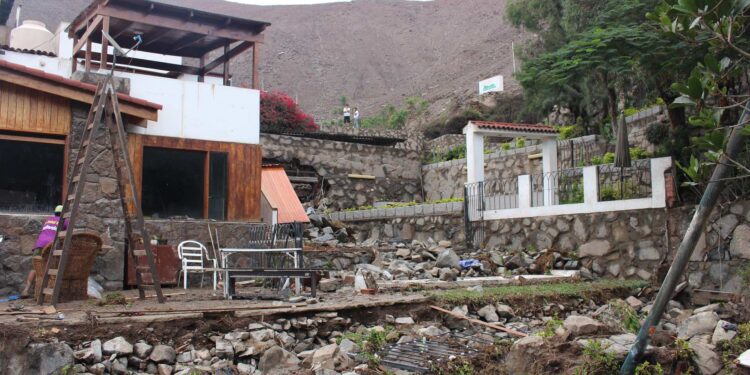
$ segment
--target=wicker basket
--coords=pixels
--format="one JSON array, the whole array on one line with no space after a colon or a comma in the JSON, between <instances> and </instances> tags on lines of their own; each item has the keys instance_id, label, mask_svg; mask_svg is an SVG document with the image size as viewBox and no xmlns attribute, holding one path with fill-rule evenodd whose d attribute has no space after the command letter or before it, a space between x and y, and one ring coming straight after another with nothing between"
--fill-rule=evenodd
<instances>
[{"instance_id":1,"label":"wicker basket","mask_svg":"<svg viewBox=\"0 0 750 375\"><path fill-rule=\"evenodd\" d=\"M96 257L102 246L102 242L100 238L94 234L84 233L74 234L72 238L71 251L69 255L61 288L59 301L62 302L87 299L88 277ZM47 247L42 252L42 256L40 260L41 266L41 272L37 271L37 281L36 292L39 294L49 252ZM55 280L55 276L50 276L48 286L54 285ZM47 296L44 301L49 303L49 296ZM36 271L36 263L34 265Z\"/></svg>"}]
</instances>

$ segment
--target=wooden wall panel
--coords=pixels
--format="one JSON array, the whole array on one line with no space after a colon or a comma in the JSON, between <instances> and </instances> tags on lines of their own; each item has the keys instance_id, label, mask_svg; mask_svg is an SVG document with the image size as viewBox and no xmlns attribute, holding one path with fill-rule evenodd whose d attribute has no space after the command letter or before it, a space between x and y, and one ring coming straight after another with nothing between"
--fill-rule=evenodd
<instances>
[{"instance_id":1,"label":"wooden wall panel","mask_svg":"<svg viewBox=\"0 0 750 375\"><path fill-rule=\"evenodd\" d=\"M260 203L261 195L261 172L262 154L260 145L254 145L235 143L206 141L167 137L148 136L136 134L128 134L128 146L139 196L142 190L143 160L143 147L159 147L194 151L217 152L226 152L228 156L227 209L227 220L246 221L260 221L261 211Z\"/></svg>"},{"instance_id":2,"label":"wooden wall panel","mask_svg":"<svg viewBox=\"0 0 750 375\"><path fill-rule=\"evenodd\" d=\"M70 103L68 99L48 94L28 88L0 81L0 130L59 135L68 135L72 118Z\"/></svg>"}]
</instances>

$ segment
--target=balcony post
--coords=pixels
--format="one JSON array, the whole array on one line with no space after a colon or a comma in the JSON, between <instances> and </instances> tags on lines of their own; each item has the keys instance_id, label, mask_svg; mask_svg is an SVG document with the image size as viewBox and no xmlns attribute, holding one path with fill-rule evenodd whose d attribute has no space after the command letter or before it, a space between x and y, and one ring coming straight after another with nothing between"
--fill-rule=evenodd
<instances>
[{"instance_id":1,"label":"balcony post","mask_svg":"<svg viewBox=\"0 0 750 375\"><path fill-rule=\"evenodd\" d=\"M543 189L544 193L543 198L544 202L544 206L549 206L554 205L557 201L557 192L553 189L555 185L551 179L553 178L552 172L557 171L557 141L555 137L543 140L542 145L542 161L543 183Z\"/></svg>"},{"instance_id":2,"label":"balcony post","mask_svg":"<svg viewBox=\"0 0 750 375\"><path fill-rule=\"evenodd\" d=\"M588 166L583 168L583 177L584 201L585 205L593 205L597 203L599 199L598 166Z\"/></svg>"},{"instance_id":3,"label":"balcony post","mask_svg":"<svg viewBox=\"0 0 750 375\"><path fill-rule=\"evenodd\" d=\"M522 175L518 177L518 209L526 209L531 207L531 175Z\"/></svg>"}]
</instances>

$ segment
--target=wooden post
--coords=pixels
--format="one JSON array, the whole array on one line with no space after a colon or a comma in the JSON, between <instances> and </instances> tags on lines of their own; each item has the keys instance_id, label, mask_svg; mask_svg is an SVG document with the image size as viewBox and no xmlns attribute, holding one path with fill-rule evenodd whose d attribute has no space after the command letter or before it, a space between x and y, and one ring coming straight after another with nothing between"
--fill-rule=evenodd
<instances>
[{"instance_id":1,"label":"wooden post","mask_svg":"<svg viewBox=\"0 0 750 375\"><path fill-rule=\"evenodd\" d=\"M102 47L101 54L100 65L100 69L107 69L108 49L108 40L102 36L102 40L101 47ZM104 16L102 24L102 31L109 34L110 16Z\"/></svg>"},{"instance_id":2,"label":"wooden post","mask_svg":"<svg viewBox=\"0 0 750 375\"><path fill-rule=\"evenodd\" d=\"M86 45L85 58L84 56L85 62L84 61L85 68L85 73L89 73L91 69L91 53L92 43L90 39L86 39Z\"/></svg>"},{"instance_id":3,"label":"wooden post","mask_svg":"<svg viewBox=\"0 0 750 375\"><path fill-rule=\"evenodd\" d=\"M255 42L253 44L253 50L252 73L252 88L258 90L261 88L259 83L260 79L258 70L260 62L260 58L259 43Z\"/></svg>"},{"instance_id":4,"label":"wooden post","mask_svg":"<svg viewBox=\"0 0 750 375\"><path fill-rule=\"evenodd\" d=\"M204 69L205 65L205 55L202 55L199 59L199 67L198 82L204 82L205 80L205 73Z\"/></svg>"},{"instance_id":5,"label":"wooden post","mask_svg":"<svg viewBox=\"0 0 750 375\"><path fill-rule=\"evenodd\" d=\"M224 54L226 57L226 59L223 64L223 85L228 87L229 83L229 60L230 60L228 56L230 49L230 42L226 42L224 46Z\"/></svg>"},{"instance_id":6,"label":"wooden post","mask_svg":"<svg viewBox=\"0 0 750 375\"><path fill-rule=\"evenodd\" d=\"M77 51L74 50L73 53L72 59L71 74L76 72L77 67L77 60L76 55ZM73 44L74 46L78 45L79 39L77 38L73 38Z\"/></svg>"}]
</instances>

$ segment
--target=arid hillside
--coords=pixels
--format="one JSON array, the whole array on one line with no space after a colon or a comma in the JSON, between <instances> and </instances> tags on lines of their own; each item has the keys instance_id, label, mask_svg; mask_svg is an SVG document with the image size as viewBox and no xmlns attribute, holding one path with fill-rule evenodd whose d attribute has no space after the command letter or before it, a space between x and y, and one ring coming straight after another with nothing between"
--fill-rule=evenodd
<instances>
[{"instance_id":1,"label":"arid hillside","mask_svg":"<svg viewBox=\"0 0 750 375\"><path fill-rule=\"evenodd\" d=\"M435 116L450 98L462 101L476 95L477 80L501 73L506 77L506 90L515 87L512 76L511 41L518 43L528 37L511 26L503 17L506 0L439 0L428 2L384 0L360 0L349 3L337 3L317 5L260 7L215 0L161 0L174 4L271 22L262 51L262 83L265 90L282 90L297 98L303 108L320 120L331 119L341 96L346 96L352 105L360 108L363 116L371 115L387 104L399 105L407 96L422 95L432 103L431 112ZM38 19L48 24L48 28L54 29L59 21L69 21L88 4L87 0L50 1L46 0L15 0L23 6L22 19ZM231 67L236 83L249 80L248 56L242 56Z\"/></svg>"}]
</instances>

